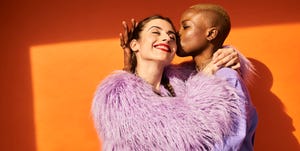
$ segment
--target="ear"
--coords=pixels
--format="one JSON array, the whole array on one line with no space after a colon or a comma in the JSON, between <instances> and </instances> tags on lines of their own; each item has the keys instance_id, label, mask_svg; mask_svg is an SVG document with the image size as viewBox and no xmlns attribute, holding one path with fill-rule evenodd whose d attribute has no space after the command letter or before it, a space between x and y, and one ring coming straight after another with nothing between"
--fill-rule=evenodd
<instances>
[{"instance_id":1,"label":"ear","mask_svg":"<svg viewBox=\"0 0 300 151\"><path fill-rule=\"evenodd\" d=\"M137 52L139 50L140 46L137 40L135 39L133 39L130 43L130 47L133 52Z\"/></svg>"},{"instance_id":2,"label":"ear","mask_svg":"<svg viewBox=\"0 0 300 151\"><path fill-rule=\"evenodd\" d=\"M210 27L212 28L208 28L207 33L207 40L210 41L211 41L217 37L219 31L218 30L216 27Z\"/></svg>"}]
</instances>

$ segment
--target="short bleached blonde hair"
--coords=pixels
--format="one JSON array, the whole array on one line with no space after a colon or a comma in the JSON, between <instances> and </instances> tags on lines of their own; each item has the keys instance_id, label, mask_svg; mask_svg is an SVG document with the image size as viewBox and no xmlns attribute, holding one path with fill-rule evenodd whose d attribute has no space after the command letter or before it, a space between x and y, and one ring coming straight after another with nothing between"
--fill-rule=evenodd
<instances>
[{"instance_id":1,"label":"short bleached blonde hair","mask_svg":"<svg viewBox=\"0 0 300 151\"><path fill-rule=\"evenodd\" d=\"M190 9L192 9L199 13L202 12L209 12L213 14L214 16L210 15L208 19L207 17L208 22L213 26L214 26L218 27L220 31L219 30L220 37L219 37L221 41L219 42L223 43L228 35L230 31L231 27L231 23L230 18L228 14L224 8L218 5L214 4L197 4L190 7Z\"/></svg>"}]
</instances>

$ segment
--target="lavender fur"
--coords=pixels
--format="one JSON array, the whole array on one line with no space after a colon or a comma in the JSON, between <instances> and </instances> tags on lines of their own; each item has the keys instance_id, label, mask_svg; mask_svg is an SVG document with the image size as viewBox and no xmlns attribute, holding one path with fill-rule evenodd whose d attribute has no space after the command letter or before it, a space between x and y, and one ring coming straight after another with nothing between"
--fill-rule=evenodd
<instances>
[{"instance_id":1,"label":"lavender fur","mask_svg":"<svg viewBox=\"0 0 300 151\"><path fill-rule=\"evenodd\" d=\"M92 113L96 129L101 140L102 140L103 150L108 151L112 150L123 151L132 150L143 151L164 150L168 151L181 150L216 150L222 147L227 137L236 133L239 119L244 118L239 107L243 105L240 101L235 91L223 81L213 77L208 77L198 74L190 77L189 69L181 68L177 68L169 71L170 82L174 87L177 97L161 97L154 93L151 86L138 77L123 71L117 71L109 76L101 83L96 92L92 105ZM187 72L183 72L180 70L187 70Z\"/></svg>"}]
</instances>

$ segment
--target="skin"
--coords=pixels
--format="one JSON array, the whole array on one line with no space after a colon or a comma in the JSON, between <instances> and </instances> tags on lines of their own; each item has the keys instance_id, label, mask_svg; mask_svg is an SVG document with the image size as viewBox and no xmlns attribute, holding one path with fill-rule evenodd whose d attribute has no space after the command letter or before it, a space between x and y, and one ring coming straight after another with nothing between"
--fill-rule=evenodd
<instances>
[{"instance_id":1,"label":"skin","mask_svg":"<svg viewBox=\"0 0 300 151\"><path fill-rule=\"evenodd\" d=\"M233 49L233 54L226 56L227 57L221 56L216 56L218 53L214 55L214 54L218 49L222 48L222 44L217 40L217 36L219 33L219 29L218 25L212 23L216 19L215 14L210 12L204 11L199 11L190 8L185 11L182 15L180 22L180 28L179 32L181 48L177 50L177 55L183 57L188 56L192 56L197 66L198 70L203 70L212 74L219 69L219 66L224 64L227 60L228 62L224 65L226 66L238 60L238 56L236 52L235 53ZM236 64L236 68L240 67ZM218 60L219 58L224 60Z\"/></svg>"},{"instance_id":2,"label":"skin","mask_svg":"<svg viewBox=\"0 0 300 151\"><path fill-rule=\"evenodd\" d=\"M203 52L198 50L206 49L208 46L208 42L207 37L209 32L207 28L210 26L207 23L204 18L206 16L197 13L197 12L191 9L189 9L185 12L184 12L181 18L180 23L180 28L179 32L181 48L177 51L177 55L182 57L189 56L194 56L201 55L205 56Z\"/></svg>"},{"instance_id":3,"label":"skin","mask_svg":"<svg viewBox=\"0 0 300 151\"><path fill-rule=\"evenodd\" d=\"M227 67L231 67L232 69L236 69L240 68L239 56L237 52L232 48L221 48L214 52L211 60L203 70L204 73L208 73L209 74L213 73L219 69L219 68L224 66ZM131 52L128 42L127 44L128 38L128 33L132 31L137 24L136 20L132 19L131 20L131 26L128 26L126 22L124 20L122 23L124 33L120 33L120 46L122 47L124 55L124 66L123 70L130 72L131 65L130 61L131 57ZM176 54L181 57L188 56L187 54L181 54L181 55L177 52ZM182 51L182 50L179 44L178 48L179 47L178 49Z\"/></svg>"},{"instance_id":4,"label":"skin","mask_svg":"<svg viewBox=\"0 0 300 151\"><path fill-rule=\"evenodd\" d=\"M137 65L136 70L137 74L147 82L152 85L155 91L160 92L160 84L164 67L170 64L174 57L177 49L175 30L173 29L171 24L164 20L160 19L154 19L147 23L144 28L140 35L140 39L135 39L130 42L130 47L136 55L137 61Z\"/></svg>"},{"instance_id":5,"label":"skin","mask_svg":"<svg viewBox=\"0 0 300 151\"><path fill-rule=\"evenodd\" d=\"M183 14L181 18L181 26L179 31L181 48L177 53L180 56L192 56L197 65L199 69L203 70L206 65L211 61L213 54L213 52L217 50L219 47L215 47L211 42L214 38L215 39L218 32L217 28L212 26L210 23L211 14L204 12L198 12L193 9L187 9Z\"/></svg>"}]
</instances>

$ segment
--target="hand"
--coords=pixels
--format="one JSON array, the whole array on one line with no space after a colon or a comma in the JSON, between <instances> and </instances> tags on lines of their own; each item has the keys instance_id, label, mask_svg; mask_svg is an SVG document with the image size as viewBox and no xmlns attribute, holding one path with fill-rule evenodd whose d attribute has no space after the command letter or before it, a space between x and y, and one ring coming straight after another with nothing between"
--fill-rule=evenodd
<instances>
[{"instance_id":1,"label":"hand","mask_svg":"<svg viewBox=\"0 0 300 151\"><path fill-rule=\"evenodd\" d=\"M210 61L203 69L201 72L207 75L213 75L216 71L220 69L220 66L216 66L218 65L216 64L212 61Z\"/></svg>"},{"instance_id":2,"label":"hand","mask_svg":"<svg viewBox=\"0 0 300 151\"><path fill-rule=\"evenodd\" d=\"M229 67L233 69L239 71L237 70L241 67L240 62L239 55L237 51L232 47L225 47L218 49L213 55L213 57L212 62L216 64L219 67Z\"/></svg>"},{"instance_id":3,"label":"hand","mask_svg":"<svg viewBox=\"0 0 300 151\"><path fill-rule=\"evenodd\" d=\"M130 34L132 33L134 28L137 26L137 22L133 19L131 19L131 22L132 26L130 29L129 27L125 21L122 22L123 30L124 28L124 33L120 33L120 46L122 47L124 54L124 65L123 70L130 72L131 72L131 58L132 52L130 48L128 39L129 35Z\"/></svg>"}]
</instances>

